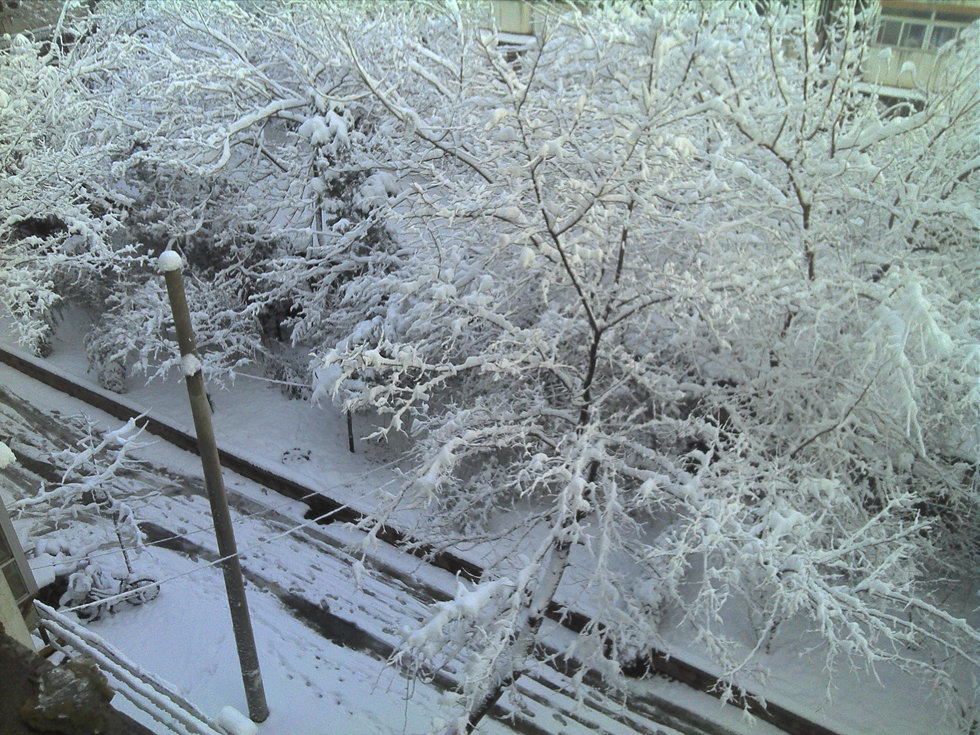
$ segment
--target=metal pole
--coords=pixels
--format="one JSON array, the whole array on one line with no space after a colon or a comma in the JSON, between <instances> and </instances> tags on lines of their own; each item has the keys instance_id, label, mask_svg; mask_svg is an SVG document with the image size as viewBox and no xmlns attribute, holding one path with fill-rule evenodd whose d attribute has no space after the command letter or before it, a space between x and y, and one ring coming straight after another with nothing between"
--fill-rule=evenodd
<instances>
[{"instance_id":1,"label":"metal pole","mask_svg":"<svg viewBox=\"0 0 980 735\"><path fill-rule=\"evenodd\" d=\"M181 354L181 364L185 377L214 524L219 554L224 559L221 563L250 719L256 722L264 722L269 716L245 593L241 567L227 503L227 497L223 481L207 397L182 280L180 255L173 251L167 251L159 258L159 268L164 274Z\"/></svg>"}]
</instances>

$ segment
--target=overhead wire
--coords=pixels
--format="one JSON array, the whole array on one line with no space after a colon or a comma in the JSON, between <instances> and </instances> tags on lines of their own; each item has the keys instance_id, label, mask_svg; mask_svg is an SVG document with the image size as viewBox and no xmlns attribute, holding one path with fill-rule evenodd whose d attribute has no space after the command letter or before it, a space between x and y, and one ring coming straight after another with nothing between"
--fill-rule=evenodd
<instances>
[{"instance_id":1,"label":"overhead wire","mask_svg":"<svg viewBox=\"0 0 980 735\"><path fill-rule=\"evenodd\" d=\"M221 563L232 556L237 556L278 539L291 535L302 529L315 525L344 510L352 509L349 504L344 503L333 509L285 529L278 533L262 538L233 554L205 563L185 572L105 598L63 609L65 611L74 611L105 604L131 596L142 589L160 585ZM297 498L284 501L281 505L269 507L239 491L231 491L265 506L253 512L238 516L237 523L257 517L282 512L290 502L302 502L316 496L330 497L325 494L337 488L347 486L380 471L393 467L401 462L401 458L396 458L320 490L313 490ZM54 563L32 566L37 570L61 567L69 564L90 561L102 557L123 553L123 549L110 548L99 552L73 557L56 557ZM161 546L171 541L186 539L195 534L214 532L214 526L204 527L190 524L194 530L173 535L146 543L143 548ZM239 377L243 376L266 382L295 387L304 388L308 385L287 381L276 380L240 372ZM140 496L147 502L137 505L137 509L152 505L149 496ZM393 482L394 478L378 486L383 487Z\"/></svg>"},{"instance_id":2,"label":"overhead wire","mask_svg":"<svg viewBox=\"0 0 980 735\"><path fill-rule=\"evenodd\" d=\"M292 502L301 502L317 495L328 497L325 493L341 487L348 486L375 473L390 468L401 461L395 459L320 490L314 490ZM58 559L54 563L32 566L36 570L61 567L67 564L84 562L120 553L119 549L113 548L94 553ZM162 546L168 542L184 539L189 540L191 535L214 532L214 526L203 527L187 522L195 530L170 536L146 543L142 547ZM278 506L267 506L246 514L238 514L234 522L239 523L258 517L275 513L282 513L289 504L289 500ZM336 508L310 519L294 528L298 530L312 523L318 523L346 509L352 509L349 504L341 504ZM262 503L233 488L232 492L255 502ZM146 507L152 504L148 501L139 507ZM384 487L395 480L390 480L379 487Z\"/></svg>"},{"instance_id":3,"label":"overhead wire","mask_svg":"<svg viewBox=\"0 0 980 735\"><path fill-rule=\"evenodd\" d=\"M223 556L212 561L206 562L184 572L134 588L109 596L77 605L60 609L59 612L72 612L122 600L135 594L142 590L165 584L196 572L211 568L233 557L239 557L269 543L293 534L305 528L319 524L320 521L348 507L346 504L325 513L297 524L270 536L264 537L239 549L234 553Z\"/></svg>"}]
</instances>

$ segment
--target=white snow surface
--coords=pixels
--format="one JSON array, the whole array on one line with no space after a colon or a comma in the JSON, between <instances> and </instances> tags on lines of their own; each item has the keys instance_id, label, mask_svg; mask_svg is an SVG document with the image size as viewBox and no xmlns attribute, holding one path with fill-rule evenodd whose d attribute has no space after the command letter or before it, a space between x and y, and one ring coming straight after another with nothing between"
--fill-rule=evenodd
<instances>
[{"instance_id":1,"label":"white snow surface","mask_svg":"<svg viewBox=\"0 0 980 735\"><path fill-rule=\"evenodd\" d=\"M297 593L396 646L404 630L420 630L435 612L405 589L391 588L372 567L336 549L339 544L359 538L355 532L335 524L290 534L283 529L304 524L305 505L272 494L247 479L225 473L243 566L269 580L269 587L246 586L271 717L257 728L260 735L315 735L329 729L347 733L422 733L454 711L445 704L445 695L430 683L411 681L362 650L339 646L295 616L273 592ZM204 712L216 716L228 704L244 712L246 707L220 570L204 559L153 546L138 558L139 571L162 582L159 598L139 607L127 606L89 626L147 671L169 682ZM214 422L219 445L356 507L366 507L374 495L395 480L391 448L358 442L356 455L347 452L345 418L326 401L320 407L284 398L276 386L244 377L218 399ZM832 679L801 652L785 646L771 652L769 678L751 684L761 694L842 733L955 735L938 705L913 677L891 670L879 670L879 679L864 670L836 672ZM216 554L207 501L190 479L176 483L139 508L140 519L157 523ZM630 683L631 691L652 692L744 735L777 735L777 731L683 685L657 678ZM121 430L119 421L0 365L0 381L12 394L26 397L40 410L65 416L88 415L105 430ZM376 551L379 560L457 599L441 611L460 613L492 591L492 586L460 591L456 579L382 545ZM46 363L98 390L81 347L84 315L66 312ZM178 378L135 389L121 399L191 431L190 412ZM173 477L200 478L199 458L156 440L141 448L138 454ZM710 661L682 631L671 642L674 652L691 663L710 668ZM574 721L556 719L537 723L556 735L590 732ZM117 697L113 703L160 734L169 732ZM37 576L47 578L63 554L31 560ZM599 731L629 735L633 730L606 719ZM513 732L500 721L487 721L479 733ZM364 417L354 416L355 435L362 436L372 429ZM494 549L475 549L466 555L482 564ZM0 321L0 343L16 345L5 323ZM533 692L550 700L560 696L539 686ZM9 502L9 488L0 484L0 497ZM557 628L550 634L561 638L569 633Z\"/></svg>"},{"instance_id":2,"label":"white snow surface","mask_svg":"<svg viewBox=\"0 0 980 735\"><path fill-rule=\"evenodd\" d=\"M258 726L247 717L232 706L227 705L219 711L218 720L218 724L227 731L228 735L255 735L259 732Z\"/></svg>"}]
</instances>

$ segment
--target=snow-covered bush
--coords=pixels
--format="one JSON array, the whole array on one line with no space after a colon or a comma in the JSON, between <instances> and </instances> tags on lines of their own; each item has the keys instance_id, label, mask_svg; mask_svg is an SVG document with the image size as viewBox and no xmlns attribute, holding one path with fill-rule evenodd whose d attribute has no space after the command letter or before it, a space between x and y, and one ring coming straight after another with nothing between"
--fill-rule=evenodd
<instances>
[{"instance_id":1,"label":"snow-covered bush","mask_svg":"<svg viewBox=\"0 0 980 735\"><path fill-rule=\"evenodd\" d=\"M337 336L332 312L351 276L379 266L394 241L378 213L378 203L395 193L394 179L380 171L369 109L348 92L346 63L327 30L335 18L329 6L272 6L260 3L105 2L88 22L93 30L63 56L39 60L37 44L18 56L9 51L10 67L27 65L34 76L53 76L50 84L11 85L11 105L48 110L50 119L25 122L26 135L12 128L10 160L18 163L18 176L33 178L8 193L27 202L7 222L18 250L8 251L4 296L27 340L46 340L52 307L67 300L90 309L94 326L87 340L92 370L118 390L129 373L159 374L168 365L158 359L168 347L162 330L132 330L142 322L166 323L166 308L146 282L155 276L149 264L168 245L185 255L188 276L204 287L188 292L212 379L230 379L243 364L256 362L280 373L285 354L279 343L312 343ZM63 194L82 214L56 199L63 174L76 176ZM305 363L286 370L307 374ZM22 163L25 155L45 162Z\"/></svg>"},{"instance_id":2,"label":"snow-covered bush","mask_svg":"<svg viewBox=\"0 0 980 735\"><path fill-rule=\"evenodd\" d=\"M81 428L84 433L77 446L60 451L51 458L61 470L60 481L53 483L43 483L33 495L14 500L8 508L19 521L26 524L33 543L33 554L44 564L39 568L50 573L51 578L85 580L93 575L133 573L133 560L143 549L144 535L134 511L134 504L146 490L132 477L140 462L132 454L143 445L138 419L131 419L117 429L100 432L87 419ZM119 555L125 568L119 569ZM83 602L81 598L70 598L75 602Z\"/></svg>"},{"instance_id":3,"label":"snow-covered bush","mask_svg":"<svg viewBox=\"0 0 980 735\"><path fill-rule=\"evenodd\" d=\"M269 365L274 372L308 372L305 365L284 369L279 343L313 344L336 333L332 311L346 280L381 261L379 254L390 246L390 236L376 214L376 199L386 199L385 178L374 170L369 112L354 98L342 102L347 72L327 30L333 19L328 8L314 5L289 7L225 2L202 4L162 2L146 6L136 20L129 3L109 4L102 12L131 31L127 51L132 61L124 76L106 79L106 88L118 95L120 89L131 90L125 133L133 142L128 153L116 159L113 169L133 198L129 232L152 255L170 244L184 254L189 279L198 279L203 288L189 293L210 378L231 377L246 361ZM104 355L138 355L140 350L125 326L140 314L156 319L154 300L136 304L125 292L104 317L91 344L96 363ZM101 40L109 48L118 43L114 36Z\"/></svg>"}]
</instances>

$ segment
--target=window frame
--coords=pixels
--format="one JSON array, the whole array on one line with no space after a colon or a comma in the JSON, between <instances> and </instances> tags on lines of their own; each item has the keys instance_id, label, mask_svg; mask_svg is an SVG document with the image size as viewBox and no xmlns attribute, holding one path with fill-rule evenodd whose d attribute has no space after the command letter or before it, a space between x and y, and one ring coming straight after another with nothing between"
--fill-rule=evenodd
<instances>
[{"instance_id":1,"label":"window frame","mask_svg":"<svg viewBox=\"0 0 980 735\"><path fill-rule=\"evenodd\" d=\"M973 21L969 21L970 14L957 12L886 7L882 8L878 16L874 44L906 50L935 53L946 44L957 40L962 30L978 20L980 16L974 17ZM952 32L944 40L938 43L934 41L937 31L943 35ZM908 42L918 36L914 43Z\"/></svg>"}]
</instances>

